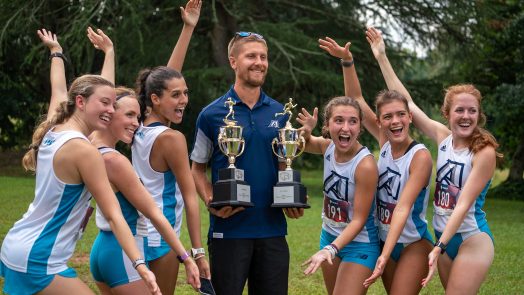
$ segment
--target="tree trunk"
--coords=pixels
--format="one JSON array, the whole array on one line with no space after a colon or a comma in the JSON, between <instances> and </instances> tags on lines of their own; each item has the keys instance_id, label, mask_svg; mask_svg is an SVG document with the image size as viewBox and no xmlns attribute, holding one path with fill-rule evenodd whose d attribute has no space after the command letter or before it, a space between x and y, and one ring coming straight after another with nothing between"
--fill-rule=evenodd
<instances>
[{"instance_id":1,"label":"tree trunk","mask_svg":"<svg viewBox=\"0 0 524 295\"><path fill-rule=\"evenodd\" d=\"M229 61L227 52L227 48L229 41L233 36L236 29L236 19L225 10L221 1L217 1L214 8L216 19L214 19L214 23L213 28L211 32L211 42L213 50L213 56L214 60L218 66L223 67L229 67Z\"/></svg>"},{"instance_id":2,"label":"tree trunk","mask_svg":"<svg viewBox=\"0 0 524 295\"><path fill-rule=\"evenodd\" d=\"M514 153L512 159L512 161L507 181L510 182L516 182L521 181L523 180L524 166L524 137L521 137L521 140Z\"/></svg>"}]
</instances>

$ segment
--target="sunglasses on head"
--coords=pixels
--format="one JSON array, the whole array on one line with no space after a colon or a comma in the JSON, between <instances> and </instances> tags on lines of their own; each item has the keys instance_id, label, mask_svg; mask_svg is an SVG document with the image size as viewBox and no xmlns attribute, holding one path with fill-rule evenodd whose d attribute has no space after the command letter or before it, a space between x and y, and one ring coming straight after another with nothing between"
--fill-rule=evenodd
<instances>
[{"instance_id":1,"label":"sunglasses on head","mask_svg":"<svg viewBox=\"0 0 524 295\"><path fill-rule=\"evenodd\" d=\"M261 35L257 33L251 32L239 31L241 32L236 32L235 35L236 36L243 38L251 36L254 36L255 38L264 40L264 37Z\"/></svg>"}]
</instances>

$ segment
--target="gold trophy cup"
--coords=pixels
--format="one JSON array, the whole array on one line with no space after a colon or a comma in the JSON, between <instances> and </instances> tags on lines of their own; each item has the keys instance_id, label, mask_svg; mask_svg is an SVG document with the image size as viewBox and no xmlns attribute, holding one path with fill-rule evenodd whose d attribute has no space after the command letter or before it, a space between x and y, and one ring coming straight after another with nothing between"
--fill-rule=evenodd
<instances>
[{"instance_id":1,"label":"gold trophy cup","mask_svg":"<svg viewBox=\"0 0 524 295\"><path fill-rule=\"evenodd\" d=\"M236 103L229 97L224 104L229 107L229 112L223 120L225 125L220 128L218 139L218 145L222 153L227 156L229 164L228 168L219 169L218 181L213 186L213 199L209 206L215 208L219 208L224 206L241 207L250 207L254 206L250 197L250 187L244 179L244 170L235 167L235 160L244 152L245 142L242 136L242 126L237 125L237 123L234 119L234 112L233 107ZM230 116L233 120L229 119Z\"/></svg>"},{"instance_id":2,"label":"gold trophy cup","mask_svg":"<svg viewBox=\"0 0 524 295\"><path fill-rule=\"evenodd\" d=\"M291 168L292 160L303 153L305 146L305 139L300 135L300 131L292 127L290 122L292 117L292 111L297 105L293 105L292 98L289 98L289 102L285 104L283 112L275 114L275 117L288 114L289 116L284 128L279 129L278 133L278 137L273 139L272 144L273 151L276 156L286 161L286 170L278 172L278 182L273 188L273 202L272 207L289 208L311 208L307 203L307 189L301 182L300 172Z\"/></svg>"}]
</instances>

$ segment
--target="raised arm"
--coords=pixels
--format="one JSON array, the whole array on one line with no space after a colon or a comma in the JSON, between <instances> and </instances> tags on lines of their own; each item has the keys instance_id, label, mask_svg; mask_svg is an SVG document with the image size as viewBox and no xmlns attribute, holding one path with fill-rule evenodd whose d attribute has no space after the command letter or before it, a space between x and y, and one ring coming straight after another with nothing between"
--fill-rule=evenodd
<instances>
[{"instance_id":1,"label":"raised arm","mask_svg":"<svg viewBox=\"0 0 524 295\"><path fill-rule=\"evenodd\" d=\"M37 33L43 44L49 48L50 52L50 58L51 62L50 71L51 97L47 114L47 119L51 119L55 115L57 107L63 102L67 101L67 88L65 70L65 65L64 63L65 59L62 48L57 39L57 35L45 29L39 29Z\"/></svg>"},{"instance_id":2,"label":"raised arm","mask_svg":"<svg viewBox=\"0 0 524 295\"><path fill-rule=\"evenodd\" d=\"M181 14L184 24L180 35L167 64L167 66L181 72L191 37L193 33L195 27L199 19L202 4L202 0L189 0L186 5L185 9L182 7L180 7Z\"/></svg>"},{"instance_id":3,"label":"raised arm","mask_svg":"<svg viewBox=\"0 0 524 295\"><path fill-rule=\"evenodd\" d=\"M386 55L384 42L381 34L376 28L370 27L366 32L366 38L370 45L373 53L378 62L384 78L389 90L395 90L405 96L409 103L410 110L413 114L413 124L427 136L434 140L438 144L450 134L450 130L443 124L428 117L415 103L407 90L395 73Z\"/></svg>"},{"instance_id":4,"label":"raised arm","mask_svg":"<svg viewBox=\"0 0 524 295\"><path fill-rule=\"evenodd\" d=\"M114 47L112 42L110 38L99 28L96 32L90 27L88 27L87 32L87 36L95 48L103 51L105 55L104 62L101 73L101 76L115 84L115 56Z\"/></svg>"},{"instance_id":5,"label":"raised arm","mask_svg":"<svg viewBox=\"0 0 524 295\"><path fill-rule=\"evenodd\" d=\"M318 39L320 49L321 48L331 55L340 59L343 68L344 86L344 95L353 98L357 100L363 112L364 117L363 122L364 126L382 145L385 141L384 138L382 142L379 138L380 134L375 113L369 106L363 97L360 85L356 71L352 54L349 49L352 43L347 42L343 48L334 40L328 37L324 39Z\"/></svg>"}]
</instances>

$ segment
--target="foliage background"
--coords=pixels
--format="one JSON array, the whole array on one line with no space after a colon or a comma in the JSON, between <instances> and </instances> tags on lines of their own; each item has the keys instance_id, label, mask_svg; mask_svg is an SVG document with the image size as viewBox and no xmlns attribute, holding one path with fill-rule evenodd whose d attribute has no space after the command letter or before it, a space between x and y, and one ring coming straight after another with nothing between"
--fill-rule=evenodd
<instances>
[{"instance_id":1,"label":"foliage background","mask_svg":"<svg viewBox=\"0 0 524 295\"><path fill-rule=\"evenodd\" d=\"M292 96L302 107L322 106L329 98L343 93L341 70L338 61L326 55L318 48L317 39L328 35L341 43L351 40L357 68L365 96L371 103L377 92L386 86L364 36L366 26L375 25L384 32L388 48L388 55L399 75L420 105L435 118L441 120L438 110L445 87L458 83L475 83L485 95L484 106L489 115L488 128L494 132L506 156L505 167L510 167L509 180L522 184L524 165L524 124L515 124L524 112L523 94L524 42L524 5L522 1L510 0L445 1L405 0L205 0L200 19L192 39L183 71L190 89L190 102L182 124L174 127L185 133L191 145L197 115L202 107L225 92L234 78L227 63L226 44L236 31L257 31L266 37L269 46L270 70L264 90L281 102ZM108 0L41 0L13 1L1 0L0 5L0 22L4 24L0 33L0 91L3 103L0 109L0 149L22 150L28 145L31 133L49 98L49 72L48 51L40 43L35 31L43 27L56 32L69 60L67 68L69 82L81 74L99 72L103 59L102 53L93 49L85 35L87 25L104 29L114 42L117 56L117 84L132 86L139 69L166 64L182 26L179 9L185 1ZM314 157L301 157L298 165L319 166ZM363 137L364 143L373 147L375 143L366 133Z\"/></svg>"}]
</instances>

